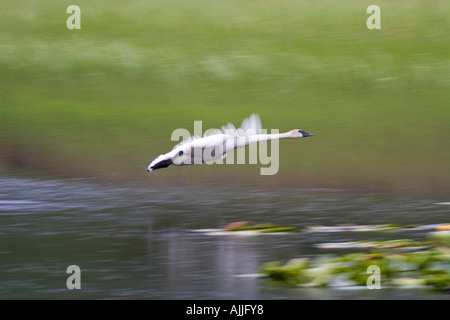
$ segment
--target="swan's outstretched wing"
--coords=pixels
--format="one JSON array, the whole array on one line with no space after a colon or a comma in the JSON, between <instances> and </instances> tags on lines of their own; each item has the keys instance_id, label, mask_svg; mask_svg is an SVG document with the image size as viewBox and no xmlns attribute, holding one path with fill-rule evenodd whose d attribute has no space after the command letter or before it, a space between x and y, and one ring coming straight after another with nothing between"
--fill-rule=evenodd
<instances>
[{"instance_id":1,"label":"swan's outstretched wing","mask_svg":"<svg viewBox=\"0 0 450 320\"><path fill-rule=\"evenodd\" d=\"M222 126L223 127L219 130L221 134L233 135L238 136L239 135L238 131L232 123L227 123L226 125Z\"/></svg>"},{"instance_id":2,"label":"swan's outstretched wing","mask_svg":"<svg viewBox=\"0 0 450 320\"><path fill-rule=\"evenodd\" d=\"M243 120L240 128L244 133L242 134L246 135L259 134L261 129L262 129L262 123L260 118L259 115L253 113L247 118Z\"/></svg>"},{"instance_id":3,"label":"swan's outstretched wing","mask_svg":"<svg viewBox=\"0 0 450 320\"><path fill-rule=\"evenodd\" d=\"M262 127L262 123L260 119L259 115L253 113L249 117L244 119L242 122L241 126L238 130L235 127L232 123L228 123L228 124L222 127L221 131L224 133L239 136L246 136L255 134L259 134Z\"/></svg>"},{"instance_id":4,"label":"swan's outstretched wing","mask_svg":"<svg viewBox=\"0 0 450 320\"><path fill-rule=\"evenodd\" d=\"M209 129L207 135L206 133L203 137L210 136L220 134L224 134L238 136L246 136L250 135L259 134L262 127L262 123L260 119L259 115L253 113L247 118L243 120L240 128L238 130L232 123L228 123L219 130ZM176 149L188 144L192 143L196 140L201 139L202 137L196 136L191 136L176 145L173 149Z\"/></svg>"}]
</instances>

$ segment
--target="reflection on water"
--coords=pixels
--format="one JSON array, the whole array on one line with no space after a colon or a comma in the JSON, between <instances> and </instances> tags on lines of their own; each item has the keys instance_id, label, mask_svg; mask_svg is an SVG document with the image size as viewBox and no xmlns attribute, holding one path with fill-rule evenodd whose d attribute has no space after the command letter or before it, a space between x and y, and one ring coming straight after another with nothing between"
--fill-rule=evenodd
<instances>
[{"instance_id":1,"label":"reflection on water","mask_svg":"<svg viewBox=\"0 0 450 320\"><path fill-rule=\"evenodd\" d=\"M333 251L320 251L313 245L323 242L367 239L382 240L405 238L422 240L427 232L418 230L365 235L355 233L281 234L249 237L237 236L209 236L191 230L205 228L217 228L234 221L250 220L259 223L273 223L301 228L308 225L365 224L396 223L401 224L423 224L448 222L449 212L448 199L430 198L426 199L387 197L374 194L352 194L337 190L296 190L272 192L257 190L210 190L181 188L158 190L130 187L106 187L84 180L45 180L16 177L2 177L0 183L0 298L63 299L79 298L84 299L122 298L145 299L249 299L418 298L445 298L445 295L423 289L342 290L319 288L293 288L276 284L266 279L244 276L256 273L262 263L276 260L285 261L291 258ZM81 290L68 290L66 268L74 264L81 268Z\"/></svg>"}]
</instances>

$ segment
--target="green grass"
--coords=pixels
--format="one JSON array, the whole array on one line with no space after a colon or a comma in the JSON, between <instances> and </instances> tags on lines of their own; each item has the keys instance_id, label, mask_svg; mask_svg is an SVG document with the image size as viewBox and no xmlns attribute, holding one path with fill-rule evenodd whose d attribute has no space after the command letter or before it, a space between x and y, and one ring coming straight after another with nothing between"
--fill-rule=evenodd
<instances>
[{"instance_id":1,"label":"green grass","mask_svg":"<svg viewBox=\"0 0 450 320\"><path fill-rule=\"evenodd\" d=\"M33 1L32 5L0 0L0 89L0 170L9 171L11 166L65 176L97 176L106 180L129 181L146 181L150 186L162 183L177 185L198 182L313 187L373 187L385 189L445 191L450 185L450 124L450 43L448 39L450 7L446 1L380 1L382 30L367 30L366 25L368 1L273 1L130 1L112 4L107 1L78 1L81 11L81 30L68 30L66 7L73 3L62 1ZM280 170L276 176L259 176L259 165L199 166L166 169L147 176L144 169L154 157L171 149L170 135L175 128L193 129L193 120L203 120L203 128L219 127L229 121L237 124L252 112L260 113L264 128L285 131L299 127L315 134L313 139L280 142Z\"/></svg>"}]
</instances>

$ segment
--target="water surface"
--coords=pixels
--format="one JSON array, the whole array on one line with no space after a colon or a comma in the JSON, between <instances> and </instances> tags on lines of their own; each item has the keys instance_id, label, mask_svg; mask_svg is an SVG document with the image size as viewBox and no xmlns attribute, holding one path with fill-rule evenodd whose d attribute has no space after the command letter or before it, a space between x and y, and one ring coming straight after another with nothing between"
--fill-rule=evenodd
<instances>
[{"instance_id":1,"label":"water surface","mask_svg":"<svg viewBox=\"0 0 450 320\"><path fill-rule=\"evenodd\" d=\"M295 233L252 236L212 236L192 230L207 228L219 228L231 222L248 220L257 223L273 223L301 228L312 225L363 224L427 224L449 222L449 199L389 196L377 194L354 194L344 190L279 190L275 192L265 190L181 188L156 189L137 187L104 186L88 180L63 180L33 179L14 176L0 177L0 299L281 299L448 299L449 295L429 289L396 289L382 288L381 290L289 287L266 279L246 276L256 273L262 263L270 261L285 261L294 257L312 256L319 253L345 254L350 251L318 249L315 244L336 241L407 239L425 240L427 230L407 230L392 232ZM81 268L81 290L69 290L66 285L67 276L66 270L72 264Z\"/></svg>"}]
</instances>

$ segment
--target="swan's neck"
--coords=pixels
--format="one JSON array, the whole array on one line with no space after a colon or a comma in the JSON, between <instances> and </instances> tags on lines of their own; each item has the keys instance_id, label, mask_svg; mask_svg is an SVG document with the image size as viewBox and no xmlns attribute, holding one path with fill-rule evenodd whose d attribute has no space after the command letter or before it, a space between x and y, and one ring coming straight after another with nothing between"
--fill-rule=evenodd
<instances>
[{"instance_id":1,"label":"swan's neck","mask_svg":"<svg viewBox=\"0 0 450 320\"><path fill-rule=\"evenodd\" d=\"M290 132L285 132L285 133L265 134L261 134L251 135L246 137L248 141L247 141L246 145L257 142L261 142L273 140L286 139L293 138Z\"/></svg>"}]
</instances>

